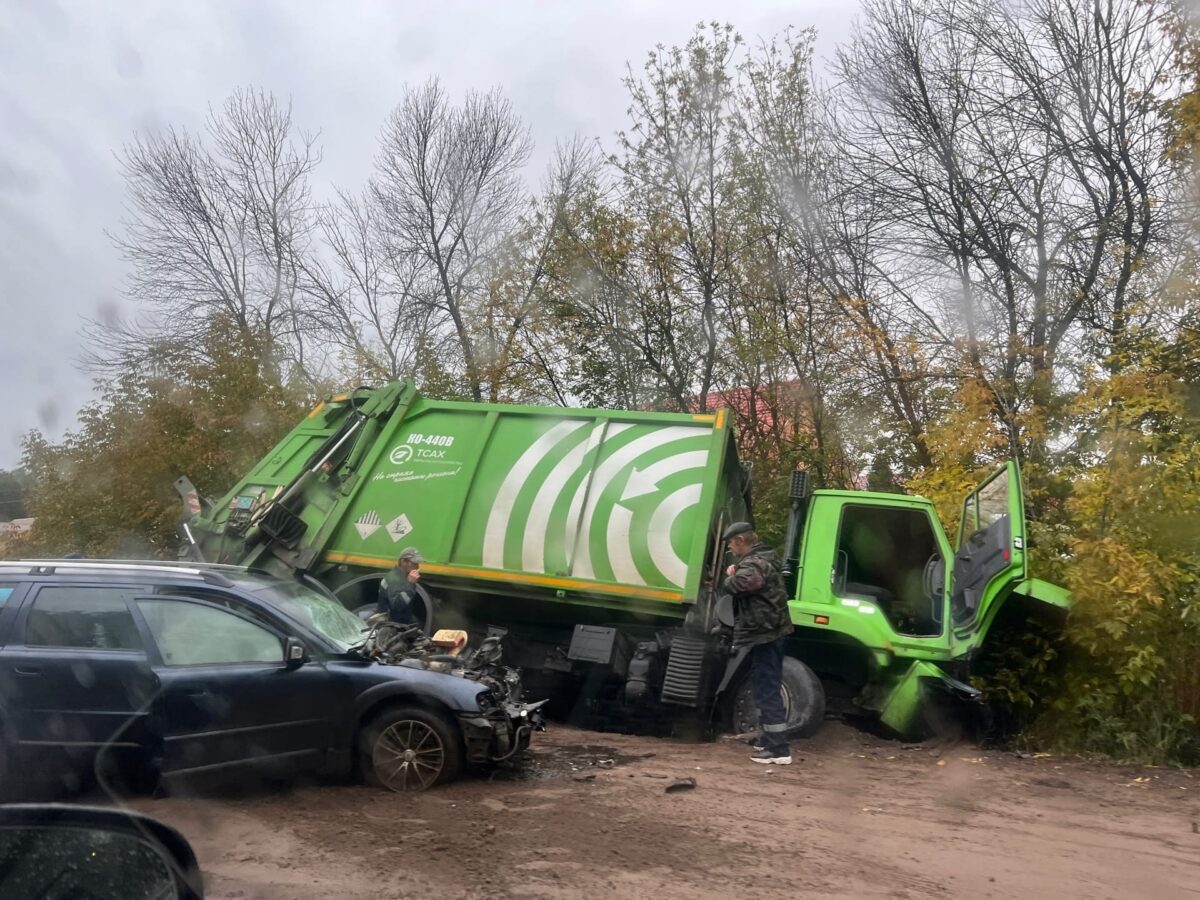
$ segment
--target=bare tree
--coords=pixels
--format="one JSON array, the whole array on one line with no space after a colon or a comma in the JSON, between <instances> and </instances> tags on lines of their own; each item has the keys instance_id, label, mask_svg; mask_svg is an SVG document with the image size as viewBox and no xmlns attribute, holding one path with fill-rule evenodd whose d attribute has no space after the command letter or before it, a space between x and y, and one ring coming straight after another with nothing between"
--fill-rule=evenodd
<instances>
[{"instance_id":1,"label":"bare tree","mask_svg":"<svg viewBox=\"0 0 1200 900\"><path fill-rule=\"evenodd\" d=\"M569 364L569 379L584 397L594 398L610 390L627 404L689 410L704 406L718 379L722 326L732 290L733 254L730 243L734 165L731 120L735 53L741 41L728 26L699 27L684 47L655 49L639 77L631 69L624 81L630 97L631 128L618 136L619 152L608 160L609 168L583 167L565 217L554 285L560 321L580 346Z\"/></svg>"},{"instance_id":2,"label":"bare tree","mask_svg":"<svg viewBox=\"0 0 1200 900\"><path fill-rule=\"evenodd\" d=\"M485 365L487 396L493 403L503 399L535 402L546 401L568 404L573 400L563 374L577 348L572 340L565 340L549 297L555 290L554 281L562 275L562 250L567 243L572 208L599 167L595 143L578 137L557 145L539 195L522 210L512 232L485 264L487 290L486 302L476 307L475 325L479 345L487 350Z\"/></svg>"},{"instance_id":3,"label":"bare tree","mask_svg":"<svg viewBox=\"0 0 1200 900\"><path fill-rule=\"evenodd\" d=\"M1122 344L1132 298L1155 289L1150 262L1169 230L1172 171L1163 154L1164 134L1156 92L1171 64L1158 32L1156 7L1127 0L1038 0L1022 5L991 4L978 0L868 0L863 28L838 57L840 117L849 175L843 190L858 194L857 209L884 209L886 246L879 260L888 270L912 273L902 292L915 300L914 311L949 342L961 339L967 375L988 384L1015 451L1020 442L1022 410L1048 403L1062 351L1091 350L1101 357Z\"/></svg>"},{"instance_id":4,"label":"bare tree","mask_svg":"<svg viewBox=\"0 0 1200 900\"><path fill-rule=\"evenodd\" d=\"M527 129L501 94L469 92L461 106L452 106L436 79L408 92L385 126L377 172L371 188L386 218L385 233L389 255L420 258L427 265L433 289L425 296L432 312L452 329L461 361L462 378L468 394L478 401L485 397L490 352L472 326L487 306L487 261L494 259L518 225L518 217L529 201L520 173L533 147Z\"/></svg>"},{"instance_id":5,"label":"bare tree","mask_svg":"<svg viewBox=\"0 0 1200 900\"><path fill-rule=\"evenodd\" d=\"M622 174L622 203L643 226L637 245L639 284L629 283L647 316L640 316L647 358L681 409L692 409L698 397L702 408L716 381L722 305L728 305L735 248L729 244L734 231L729 222L734 172L732 105L734 98L734 58L742 41L729 25L699 26L685 46L651 52L640 79L631 70L624 81L630 96L631 131L619 134L621 154L613 159Z\"/></svg>"},{"instance_id":6,"label":"bare tree","mask_svg":"<svg viewBox=\"0 0 1200 900\"><path fill-rule=\"evenodd\" d=\"M308 179L319 158L314 136L294 131L290 108L264 92L240 90L210 114L203 137L173 127L162 133L139 136L123 149L122 163L127 189L127 215L113 240L132 269L126 294L141 306L133 324L93 323L91 364L99 366L163 338L195 347L213 316L222 315L243 329L258 331L302 365L303 347L298 334L295 302L299 291L300 257L307 252L313 221Z\"/></svg>"},{"instance_id":7,"label":"bare tree","mask_svg":"<svg viewBox=\"0 0 1200 900\"><path fill-rule=\"evenodd\" d=\"M845 485L853 477L854 430L845 426L862 402L861 383L855 376L861 362L845 351L853 336L824 270L829 263L814 222L813 206L828 179L828 147L823 140L819 107L811 85L812 31L788 31L756 48L739 66L735 120L737 145L736 246L742 249L735 258L736 285L725 338L726 364L730 385L743 387L755 398L739 427L745 443L759 442L758 454L765 457L782 452L802 459L821 485Z\"/></svg>"},{"instance_id":8,"label":"bare tree","mask_svg":"<svg viewBox=\"0 0 1200 900\"><path fill-rule=\"evenodd\" d=\"M319 227L326 256L305 261L304 289L308 298L302 309L313 330L338 349L341 365L364 381L405 379L414 376L420 352L431 337L429 290L425 260L409 255L391 253L385 243L382 213L373 194L360 198L340 193L337 202L319 212Z\"/></svg>"}]
</instances>

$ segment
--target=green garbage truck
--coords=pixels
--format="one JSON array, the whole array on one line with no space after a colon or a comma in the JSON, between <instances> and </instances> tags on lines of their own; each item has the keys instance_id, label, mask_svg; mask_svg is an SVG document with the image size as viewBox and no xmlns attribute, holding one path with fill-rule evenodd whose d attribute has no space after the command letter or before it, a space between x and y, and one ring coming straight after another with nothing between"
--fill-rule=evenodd
<instances>
[{"instance_id":1,"label":"green garbage truck","mask_svg":"<svg viewBox=\"0 0 1200 900\"><path fill-rule=\"evenodd\" d=\"M473 637L502 632L506 663L523 668L526 686L596 728L657 728L696 721L747 732L756 721L745 656L731 647L732 603L719 589L726 556L719 536L731 521L754 520L751 484L726 410L700 415L450 402L423 398L411 383L398 382L376 389L361 389L323 401L222 499L207 502L184 477L177 485L188 509L182 553L192 558L315 578L352 609L375 603L379 580L406 546L419 548L428 604L419 614L428 628L465 628ZM1030 576L1020 471L1009 461L965 499L956 543L946 535L931 502L920 497L846 490L809 490L804 472L793 473L784 559L794 625L783 675L789 725L801 736L816 731L828 710L872 716L897 734L911 734L925 726L930 708L981 703L980 693L968 683L973 662L998 623L1061 612L1070 604L1065 590Z\"/></svg>"}]
</instances>

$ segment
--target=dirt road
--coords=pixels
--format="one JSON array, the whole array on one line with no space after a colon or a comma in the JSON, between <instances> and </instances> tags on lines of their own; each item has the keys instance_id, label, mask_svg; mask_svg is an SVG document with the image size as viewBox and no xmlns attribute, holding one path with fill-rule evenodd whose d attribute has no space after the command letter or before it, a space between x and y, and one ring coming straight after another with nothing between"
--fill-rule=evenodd
<instances>
[{"instance_id":1,"label":"dirt road","mask_svg":"<svg viewBox=\"0 0 1200 900\"><path fill-rule=\"evenodd\" d=\"M1056 898L1200 897L1200 778L1189 772L1104 766L957 747L940 750L879 740L830 722L818 737L798 746L803 762L785 769L754 766L741 743L694 744L592 733L557 726L540 738L525 772L460 783L415 796L395 795L360 786L305 785L283 793L256 792L138 800L134 805L179 827L196 847L211 898L256 898L547 897L725 898L730 896ZM696 788L667 794L666 786L681 776L695 778Z\"/></svg>"}]
</instances>

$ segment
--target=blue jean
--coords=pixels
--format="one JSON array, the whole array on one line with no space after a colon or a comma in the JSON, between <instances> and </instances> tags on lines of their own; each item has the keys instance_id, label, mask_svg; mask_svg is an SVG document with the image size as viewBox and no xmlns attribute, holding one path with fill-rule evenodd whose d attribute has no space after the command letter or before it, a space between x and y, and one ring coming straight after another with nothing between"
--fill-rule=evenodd
<instances>
[{"instance_id":1,"label":"blue jean","mask_svg":"<svg viewBox=\"0 0 1200 900\"><path fill-rule=\"evenodd\" d=\"M751 686L755 702L759 710L763 744L765 748L779 755L788 755L789 749L786 734L786 709L781 695L782 683L782 665L784 654L783 638L753 646L750 651L751 673Z\"/></svg>"}]
</instances>

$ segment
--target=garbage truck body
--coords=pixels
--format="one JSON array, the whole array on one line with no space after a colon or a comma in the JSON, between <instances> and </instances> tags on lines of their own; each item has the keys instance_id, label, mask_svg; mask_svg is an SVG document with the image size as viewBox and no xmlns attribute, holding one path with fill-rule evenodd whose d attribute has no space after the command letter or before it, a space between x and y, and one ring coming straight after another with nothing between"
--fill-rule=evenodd
<instances>
[{"instance_id":1,"label":"garbage truck body","mask_svg":"<svg viewBox=\"0 0 1200 900\"><path fill-rule=\"evenodd\" d=\"M653 730L686 721L750 731L756 719L744 653L732 648L732 600L719 589L727 558L719 537L728 523L753 519L751 487L726 410L696 415L437 401L423 398L409 382L337 396L320 404L218 502L204 502L185 478L178 485L190 513L182 552L193 557L316 578L352 609L375 602L380 578L406 546L420 549L422 582L434 603L418 613L432 627L464 628L476 636L503 632L506 662L524 669L527 688L557 698L558 710L592 726ZM789 723L800 735L815 731L828 709L870 714L901 735L922 729L931 703L978 704L981 696L968 682L972 662L1000 616L1026 618L1069 606L1065 590L1030 577L1019 467L1009 461L965 499L957 541L951 544L930 501L919 497L861 491L807 490L804 472L793 473L784 560L793 623L783 675Z\"/></svg>"}]
</instances>

